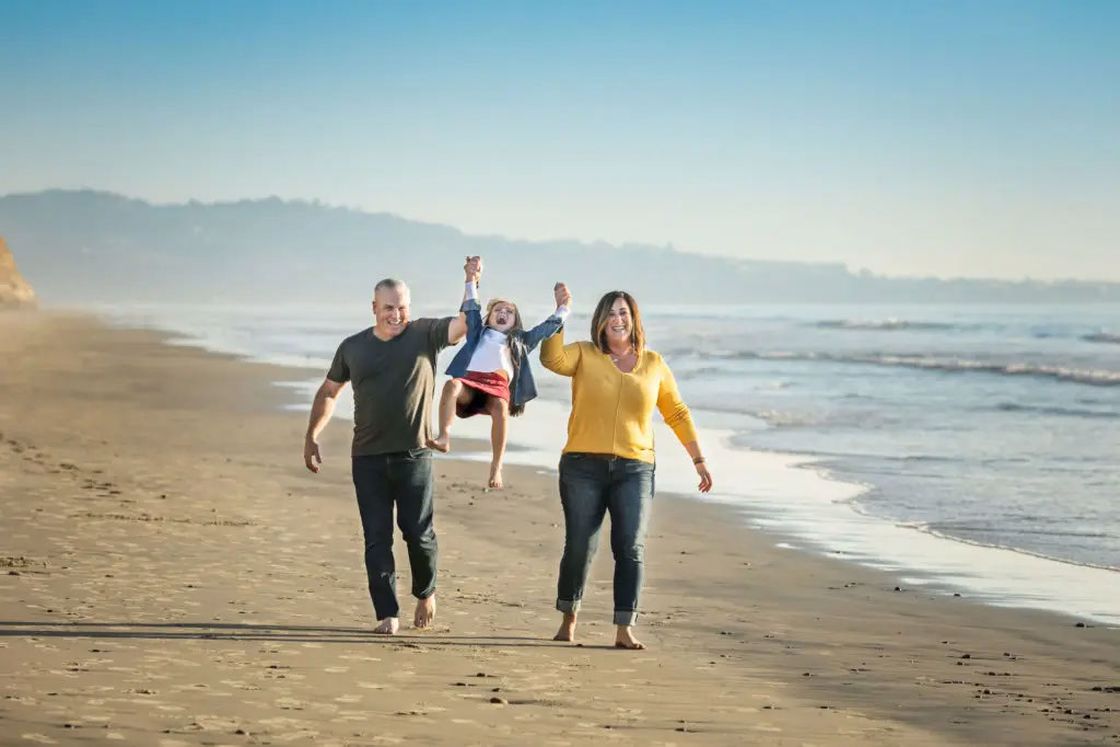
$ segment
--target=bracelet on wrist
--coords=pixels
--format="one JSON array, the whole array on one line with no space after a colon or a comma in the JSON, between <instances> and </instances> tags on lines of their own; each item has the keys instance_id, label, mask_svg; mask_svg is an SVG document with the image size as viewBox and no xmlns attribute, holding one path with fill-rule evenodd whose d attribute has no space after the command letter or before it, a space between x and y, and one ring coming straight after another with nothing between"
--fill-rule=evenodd
<instances>
[{"instance_id":1,"label":"bracelet on wrist","mask_svg":"<svg viewBox=\"0 0 1120 747\"><path fill-rule=\"evenodd\" d=\"M698 457L693 459L693 461L694 465L705 463L705 458L703 457Z\"/></svg>"}]
</instances>

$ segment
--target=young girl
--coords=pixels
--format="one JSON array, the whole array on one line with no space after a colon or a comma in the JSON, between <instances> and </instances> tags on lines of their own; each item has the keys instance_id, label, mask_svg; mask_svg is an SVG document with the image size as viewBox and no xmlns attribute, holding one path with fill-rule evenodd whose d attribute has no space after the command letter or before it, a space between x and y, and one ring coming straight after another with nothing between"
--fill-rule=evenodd
<instances>
[{"instance_id":1,"label":"young girl","mask_svg":"<svg viewBox=\"0 0 1120 747\"><path fill-rule=\"evenodd\" d=\"M550 317L528 331L523 329L521 317L516 305L503 298L490 299L483 317L477 297L478 281L481 275L481 264L474 258L468 261L468 280L461 310L466 316L468 328L465 344L455 357L446 372L451 378L443 388L439 410L439 435L427 443L432 448L445 453L450 450L449 429L456 414L463 419L484 412L491 417L492 458L488 485L492 488L503 488L502 463L506 444L508 418L522 413L526 403L537 396L527 354L560 329L569 312L566 303L567 297L555 292L557 309Z\"/></svg>"}]
</instances>

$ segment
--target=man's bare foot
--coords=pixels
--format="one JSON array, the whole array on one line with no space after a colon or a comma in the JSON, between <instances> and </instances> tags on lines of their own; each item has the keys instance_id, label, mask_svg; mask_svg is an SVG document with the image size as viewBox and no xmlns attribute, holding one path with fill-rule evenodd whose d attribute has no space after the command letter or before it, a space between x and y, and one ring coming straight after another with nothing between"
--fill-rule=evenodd
<instances>
[{"instance_id":1,"label":"man's bare foot","mask_svg":"<svg viewBox=\"0 0 1120 747\"><path fill-rule=\"evenodd\" d=\"M500 489L504 487L501 466L493 467L491 469L488 486L493 489Z\"/></svg>"},{"instance_id":2,"label":"man's bare foot","mask_svg":"<svg viewBox=\"0 0 1120 747\"><path fill-rule=\"evenodd\" d=\"M388 617L379 621L379 624L375 627L373 632L376 634L387 635L392 635L397 633L399 629L399 618L395 617Z\"/></svg>"},{"instance_id":3,"label":"man's bare foot","mask_svg":"<svg viewBox=\"0 0 1120 747\"><path fill-rule=\"evenodd\" d=\"M436 602L434 594L424 599L418 599L414 616L414 627L421 629L430 627L434 619L436 608Z\"/></svg>"},{"instance_id":4,"label":"man's bare foot","mask_svg":"<svg viewBox=\"0 0 1120 747\"><path fill-rule=\"evenodd\" d=\"M642 650L646 648L644 644L634 637L630 626L617 626L615 647L630 650Z\"/></svg>"},{"instance_id":5,"label":"man's bare foot","mask_svg":"<svg viewBox=\"0 0 1120 747\"><path fill-rule=\"evenodd\" d=\"M571 642L575 640L576 615L572 613L564 613L563 619L560 627L553 639L555 641Z\"/></svg>"},{"instance_id":6,"label":"man's bare foot","mask_svg":"<svg viewBox=\"0 0 1120 747\"><path fill-rule=\"evenodd\" d=\"M441 433L436 438L428 439L426 443L428 447L442 453L446 453L450 451L450 437L448 433Z\"/></svg>"}]
</instances>

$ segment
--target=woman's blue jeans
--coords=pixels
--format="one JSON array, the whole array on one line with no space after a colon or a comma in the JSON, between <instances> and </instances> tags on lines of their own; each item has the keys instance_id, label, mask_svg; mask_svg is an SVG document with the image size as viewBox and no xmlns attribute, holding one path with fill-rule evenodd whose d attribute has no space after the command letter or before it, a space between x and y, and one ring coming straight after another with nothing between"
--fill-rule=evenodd
<instances>
[{"instance_id":1,"label":"woman's blue jeans","mask_svg":"<svg viewBox=\"0 0 1120 747\"><path fill-rule=\"evenodd\" d=\"M644 547L654 490L655 464L602 454L567 453L561 457L559 468L559 488L565 519L565 547L560 566L556 608L565 613L578 613L588 572L598 544L600 530L606 513L611 517L610 541L615 563L613 586L614 592L614 624L631 626L636 623L639 598L643 577Z\"/></svg>"}]
</instances>

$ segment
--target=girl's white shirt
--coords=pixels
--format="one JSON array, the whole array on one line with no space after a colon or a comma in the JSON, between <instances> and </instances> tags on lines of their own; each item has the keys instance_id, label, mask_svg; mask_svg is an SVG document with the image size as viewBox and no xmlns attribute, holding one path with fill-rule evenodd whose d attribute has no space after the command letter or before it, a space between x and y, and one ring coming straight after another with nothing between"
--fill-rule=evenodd
<instances>
[{"instance_id":1,"label":"girl's white shirt","mask_svg":"<svg viewBox=\"0 0 1120 747\"><path fill-rule=\"evenodd\" d=\"M489 373L499 371L505 371L508 379L512 381L514 374L512 359L507 334L487 327L483 332L481 337L468 365L468 371Z\"/></svg>"},{"instance_id":2,"label":"girl's white shirt","mask_svg":"<svg viewBox=\"0 0 1120 747\"><path fill-rule=\"evenodd\" d=\"M514 374L514 369L508 339L508 335L492 328L485 328L468 365L468 371L487 373L502 371L506 373L508 379L512 381ZM473 282L466 282L466 294L469 299L477 300L477 288ZM566 306L560 306L555 313L562 321L566 319L570 312Z\"/></svg>"}]
</instances>

